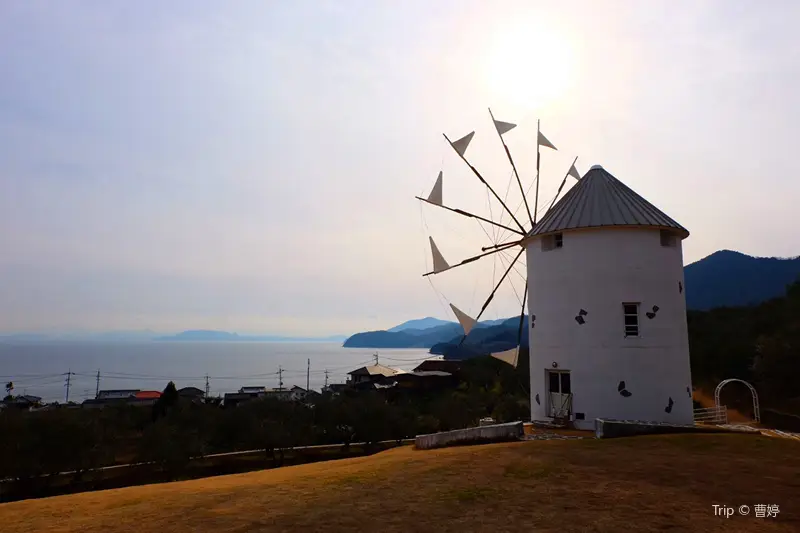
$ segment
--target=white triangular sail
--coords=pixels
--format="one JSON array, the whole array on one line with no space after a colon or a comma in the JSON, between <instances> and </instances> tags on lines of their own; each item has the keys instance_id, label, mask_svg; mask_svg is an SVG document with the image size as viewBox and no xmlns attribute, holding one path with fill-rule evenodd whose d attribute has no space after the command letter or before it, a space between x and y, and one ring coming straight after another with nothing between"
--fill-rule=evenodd
<instances>
[{"instance_id":1,"label":"white triangular sail","mask_svg":"<svg viewBox=\"0 0 800 533\"><path fill-rule=\"evenodd\" d=\"M512 349L500 352L491 353L490 355L495 358L505 362L511 365L516 368L518 363L519 351L519 346Z\"/></svg>"},{"instance_id":2,"label":"white triangular sail","mask_svg":"<svg viewBox=\"0 0 800 533\"><path fill-rule=\"evenodd\" d=\"M516 124L495 120L494 119L494 124L497 131L499 135L501 135L507 132L516 127Z\"/></svg>"},{"instance_id":3,"label":"white triangular sail","mask_svg":"<svg viewBox=\"0 0 800 533\"><path fill-rule=\"evenodd\" d=\"M428 198L428 202L441 206L443 201L443 175L442 171L440 171L434 186Z\"/></svg>"},{"instance_id":4,"label":"white triangular sail","mask_svg":"<svg viewBox=\"0 0 800 533\"><path fill-rule=\"evenodd\" d=\"M433 273L439 273L449 269L450 267L439 250L432 237L429 237L432 252L433 262Z\"/></svg>"},{"instance_id":5,"label":"white triangular sail","mask_svg":"<svg viewBox=\"0 0 800 533\"><path fill-rule=\"evenodd\" d=\"M468 335L473 327L474 327L477 321L456 307L451 303L450 306L457 318L463 329L464 329L465 335Z\"/></svg>"},{"instance_id":6,"label":"white triangular sail","mask_svg":"<svg viewBox=\"0 0 800 533\"><path fill-rule=\"evenodd\" d=\"M578 171L573 163L568 172L568 175L573 176L576 180L580 180L582 178L581 177Z\"/></svg>"},{"instance_id":7,"label":"white triangular sail","mask_svg":"<svg viewBox=\"0 0 800 533\"><path fill-rule=\"evenodd\" d=\"M540 146L544 146L552 149L557 150L557 149L540 131L538 134L538 145Z\"/></svg>"},{"instance_id":8,"label":"white triangular sail","mask_svg":"<svg viewBox=\"0 0 800 533\"><path fill-rule=\"evenodd\" d=\"M473 137L475 132L474 131L461 138L451 143L454 149L463 157Z\"/></svg>"}]
</instances>

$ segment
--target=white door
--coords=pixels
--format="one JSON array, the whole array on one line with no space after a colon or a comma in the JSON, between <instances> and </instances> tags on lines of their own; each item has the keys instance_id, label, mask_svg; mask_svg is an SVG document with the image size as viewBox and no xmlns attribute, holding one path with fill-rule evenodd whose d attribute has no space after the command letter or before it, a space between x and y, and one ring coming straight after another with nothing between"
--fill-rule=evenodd
<instances>
[{"instance_id":1,"label":"white door","mask_svg":"<svg viewBox=\"0 0 800 533\"><path fill-rule=\"evenodd\" d=\"M572 397L571 388L571 377L569 371L561 371L547 370L548 396L548 412L550 417L557 418L568 417L571 413L571 401Z\"/></svg>"}]
</instances>

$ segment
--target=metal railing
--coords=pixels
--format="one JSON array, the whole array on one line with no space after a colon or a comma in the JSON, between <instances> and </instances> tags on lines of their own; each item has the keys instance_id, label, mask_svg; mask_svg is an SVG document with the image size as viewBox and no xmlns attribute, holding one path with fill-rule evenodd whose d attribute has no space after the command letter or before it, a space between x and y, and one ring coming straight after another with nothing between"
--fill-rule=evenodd
<instances>
[{"instance_id":1,"label":"metal railing","mask_svg":"<svg viewBox=\"0 0 800 533\"><path fill-rule=\"evenodd\" d=\"M718 424L728 424L727 407L723 405L711 407L694 409L693 412L695 423Z\"/></svg>"}]
</instances>

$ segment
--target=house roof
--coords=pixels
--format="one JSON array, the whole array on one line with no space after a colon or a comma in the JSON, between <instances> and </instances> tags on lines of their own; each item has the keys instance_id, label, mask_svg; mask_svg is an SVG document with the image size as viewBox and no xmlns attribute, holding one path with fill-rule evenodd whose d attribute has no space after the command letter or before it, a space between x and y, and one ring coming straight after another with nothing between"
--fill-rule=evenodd
<instances>
[{"instance_id":1,"label":"house roof","mask_svg":"<svg viewBox=\"0 0 800 533\"><path fill-rule=\"evenodd\" d=\"M387 377L395 375L405 371L397 369L378 364L379 365L373 365L362 367L348 373L350 375L368 375L372 376L381 375Z\"/></svg>"},{"instance_id":2,"label":"house roof","mask_svg":"<svg viewBox=\"0 0 800 533\"><path fill-rule=\"evenodd\" d=\"M264 392L267 390L266 387L262 386L245 386L240 388L240 393L251 393Z\"/></svg>"},{"instance_id":3,"label":"house roof","mask_svg":"<svg viewBox=\"0 0 800 533\"><path fill-rule=\"evenodd\" d=\"M417 377L449 377L453 375L449 372L432 370L433 371L415 371L408 374Z\"/></svg>"},{"instance_id":4,"label":"house roof","mask_svg":"<svg viewBox=\"0 0 800 533\"><path fill-rule=\"evenodd\" d=\"M411 381L428 378L439 378L452 377L453 373L442 371L437 371L415 371L403 373L392 377L392 380L397 381Z\"/></svg>"},{"instance_id":5,"label":"house roof","mask_svg":"<svg viewBox=\"0 0 800 533\"><path fill-rule=\"evenodd\" d=\"M140 391L135 393L135 399L158 399L163 394L159 391Z\"/></svg>"},{"instance_id":6,"label":"house roof","mask_svg":"<svg viewBox=\"0 0 800 533\"><path fill-rule=\"evenodd\" d=\"M203 395L204 391L196 387L190 386L189 387L185 387L178 390L179 395Z\"/></svg>"},{"instance_id":7,"label":"house roof","mask_svg":"<svg viewBox=\"0 0 800 533\"><path fill-rule=\"evenodd\" d=\"M252 394L235 392L233 393L224 393L224 401L233 400L249 400L253 398Z\"/></svg>"},{"instance_id":8,"label":"house roof","mask_svg":"<svg viewBox=\"0 0 800 533\"><path fill-rule=\"evenodd\" d=\"M552 207L536 225L528 236L539 236L572 229L618 226L644 226L675 230L684 238L690 234L686 229L620 181L600 166L595 164L566 194L563 198Z\"/></svg>"},{"instance_id":9,"label":"house roof","mask_svg":"<svg viewBox=\"0 0 800 533\"><path fill-rule=\"evenodd\" d=\"M435 370L449 372L457 371L460 366L460 361L454 360L434 359L430 359L424 361L414 368L414 372Z\"/></svg>"},{"instance_id":10,"label":"house roof","mask_svg":"<svg viewBox=\"0 0 800 533\"><path fill-rule=\"evenodd\" d=\"M20 395L15 397L13 401L16 403L37 403L41 402L42 398L37 396L31 395Z\"/></svg>"}]
</instances>

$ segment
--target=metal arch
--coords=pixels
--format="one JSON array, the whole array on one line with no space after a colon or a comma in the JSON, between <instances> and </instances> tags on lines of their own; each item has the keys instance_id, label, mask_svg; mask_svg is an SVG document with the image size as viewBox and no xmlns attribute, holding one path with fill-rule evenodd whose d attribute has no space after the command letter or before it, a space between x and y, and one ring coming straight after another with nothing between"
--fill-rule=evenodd
<instances>
[{"instance_id":1,"label":"metal arch","mask_svg":"<svg viewBox=\"0 0 800 533\"><path fill-rule=\"evenodd\" d=\"M730 382L740 382L747 386L750 390L753 399L754 417L756 422L761 422L759 402L757 393L754 387L749 383L741 379L735 378L730 378L722 381L718 384L715 390L714 395L715 406L719 409L720 407L720 394L723 387Z\"/></svg>"}]
</instances>

